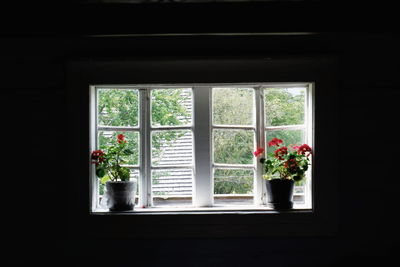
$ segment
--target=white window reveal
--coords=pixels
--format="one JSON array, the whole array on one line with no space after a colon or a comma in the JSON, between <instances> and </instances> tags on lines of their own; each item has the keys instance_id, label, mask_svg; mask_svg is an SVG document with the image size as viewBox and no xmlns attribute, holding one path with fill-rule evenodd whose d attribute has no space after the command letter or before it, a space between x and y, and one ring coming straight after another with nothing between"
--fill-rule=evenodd
<instances>
[{"instance_id":1,"label":"white window reveal","mask_svg":"<svg viewBox=\"0 0 400 267\"><path fill-rule=\"evenodd\" d=\"M139 182L136 199L135 211L164 210L240 210L267 209L265 183L262 177L263 167L252 153L259 147L265 147L269 140L275 137L284 140L286 144L300 145L306 143L313 147L312 108L313 87L309 82L298 84L235 84L155 85L91 86L92 105L91 144L92 150L102 148L120 133L124 134L130 149L135 152L124 160L130 169L132 178L137 178ZM294 199L295 209L312 209L311 167L305 179L295 185ZM101 210L104 187L101 181L93 173L92 178L93 211Z\"/></svg>"}]
</instances>

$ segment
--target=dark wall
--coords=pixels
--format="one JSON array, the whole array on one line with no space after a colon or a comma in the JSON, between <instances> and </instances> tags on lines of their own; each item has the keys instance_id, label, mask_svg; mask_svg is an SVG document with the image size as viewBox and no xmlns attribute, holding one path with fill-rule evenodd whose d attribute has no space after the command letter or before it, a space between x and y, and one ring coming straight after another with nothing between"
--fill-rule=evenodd
<instances>
[{"instance_id":1,"label":"dark wall","mask_svg":"<svg viewBox=\"0 0 400 267\"><path fill-rule=\"evenodd\" d=\"M272 266L339 266L343 264L389 263L395 256L397 224L394 216L397 210L398 171L397 144L398 100L400 96L398 81L399 58L397 34L388 20L371 22L370 17L374 7L370 7L359 17L351 17L349 9L333 8L330 13L325 6L307 1L302 5L298 3L254 6L250 4L221 5L185 6L109 7L84 5L79 8L57 6L48 19L37 5L34 14L27 9L21 10L19 18L2 22L5 33L1 38L0 61L0 104L2 117L3 201L2 219L5 223L1 231L7 254L2 260L11 266L22 266L37 262L43 265L94 266L112 265L108 255L122 250L124 256L117 258L112 266L127 266L132 261L150 266L161 266L177 264L184 266L258 266L266 263ZM339 151L338 156L331 164L332 171L337 173L338 192L336 197L339 214L336 234L327 236L258 238L254 237L231 238L135 239L89 239L69 236L68 225L74 218L67 210L71 195L69 189L72 178L68 177L67 140L66 61L73 59L83 59L225 58L300 57L318 58L331 57L338 61L331 70L337 84L336 113L339 123L331 145ZM312 34L246 36L235 35L169 36L148 36L149 33L210 32L316 32ZM166 20L170 15L182 13L184 20ZM328 21L339 17L344 20L332 26ZM94 38L91 34L106 34L111 36ZM256 23L250 20L248 13L255 14ZM58 13L63 8L70 11L69 15ZM279 14L292 14L282 21ZM159 17L147 21L155 12ZM198 15L197 9L210 15ZM229 12L221 20L220 13ZM67 27L60 23L67 18ZM130 33L143 35L138 36L125 36ZM92 10L88 19L83 15ZM268 16L260 18L264 11ZM138 15L130 19L129 14Z\"/></svg>"}]
</instances>

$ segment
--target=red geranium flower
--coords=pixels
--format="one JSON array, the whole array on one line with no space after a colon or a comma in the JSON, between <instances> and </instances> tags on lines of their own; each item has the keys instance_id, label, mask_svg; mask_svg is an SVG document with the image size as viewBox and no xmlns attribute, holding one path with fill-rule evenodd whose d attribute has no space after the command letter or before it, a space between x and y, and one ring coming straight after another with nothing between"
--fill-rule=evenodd
<instances>
[{"instance_id":1,"label":"red geranium flower","mask_svg":"<svg viewBox=\"0 0 400 267\"><path fill-rule=\"evenodd\" d=\"M276 149L274 153L275 157L279 159L279 160L283 160L284 158L282 157L288 153L288 150L286 146L282 146L284 147L278 148L277 151Z\"/></svg>"},{"instance_id":2,"label":"red geranium flower","mask_svg":"<svg viewBox=\"0 0 400 267\"><path fill-rule=\"evenodd\" d=\"M92 163L98 165L98 164L103 162L104 160L104 155L105 155L103 151L101 150L97 150L93 151L91 155Z\"/></svg>"},{"instance_id":3,"label":"red geranium flower","mask_svg":"<svg viewBox=\"0 0 400 267\"><path fill-rule=\"evenodd\" d=\"M278 146L284 142L282 140L277 138L273 138L269 143L268 141L268 146Z\"/></svg>"},{"instance_id":4,"label":"red geranium flower","mask_svg":"<svg viewBox=\"0 0 400 267\"><path fill-rule=\"evenodd\" d=\"M256 155L256 157L263 153L265 149L263 148L257 148L257 150L253 153L255 157Z\"/></svg>"},{"instance_id":5,"label":"red geranium flower","mask_svg":"<svg viewBox=\"0 0 400 267\"><path fill-rule=\"evenodd\" d=\"M297 148L298 154L306 155L307 157L311 155L312 154L312 150L311 147L310 147L306 144L305 144L301 145L301 146ZM307 152L307 156L306 154Z\"/></svg>"},{"instance_id":6,"label":"red geranium flower","mask_svg":"<svg viewBox=\"0 0 400 267\"><path fill-rule=\"evenodd\" d=\"M118 138L117 142L120 143L126 143L126 140L124 138L126 137L122 134L120 134L116 137Z\"/></svg>"}]
</instances>

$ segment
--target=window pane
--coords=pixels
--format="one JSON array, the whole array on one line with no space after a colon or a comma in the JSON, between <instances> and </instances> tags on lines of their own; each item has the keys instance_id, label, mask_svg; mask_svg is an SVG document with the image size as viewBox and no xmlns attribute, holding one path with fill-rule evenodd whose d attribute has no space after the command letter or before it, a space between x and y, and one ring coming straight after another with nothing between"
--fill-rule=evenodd
<instances>
[{"instance_id":1,"label":"window pane","mask_svg":"<svg viewBox=\"0 0 400 267\"><path fill-rule=\"evenodd\" d=\"M119 134L123 134L127 143L127 148L134 153L128 156L122 155L121 154L121 158L124 162L121 164L135 165L139 165L139 132L106 131L99 131L99 148L107 153L109 145L113 144L117 144L117 137Z\"/></svg>"},{"instance_id":2,"label":"window pane","mask_svg":"<svg viewBox=\"0 0 400 267\"><path fill-rule=\"evenodd\" d=\"M279 130L277 131L266 131L266 144L274 138L277 138L283 140L283 145L288 146L286 147L297 145L302 145L304 142L304 130ZM270 153L276 150L276 146L268 147L267 145L267 152Z\"/></svg>"},{"instance_id":3,"label":"window pane","mask_svg":"<svg viewBox=\"0 0 400 267\"><path fill-rule=\"evenodd\" d=\"M156 206L160 206L167 205L171 206L182 205L192 205L192 189L193 171L190 169L166 169L164 170L152 170L152 184L153 204Z\"/></svg>"},{"instance_id":4,"label":"window pane","mask_svg":"<svg viewBox=\"0 0 400 267\"><path fill-rule=\"evenodd\" d=\"M254 131L250 130L227 130L215 129L213 132L214 163L237 164L253 164L253 155L252 153L254 149Z\"/></svg>"},{"instance_id":5,"label":"window pane","mask_svg":"<svg viewBox=\"0 0 400 267\"><path fill-rule=\"evenodd\" d=\"M264 90L265 114L265 122L266 126L274 126L291 125L304 124L305 93L307 89L303 88L288 88L284 89L280 88L269 88Z\"/></svg>"},{"instance_id":6,"label":"window pane","mask_svg":"<svg viewBox=\"0 0 400 267\"><path fill-rule=\"evenodd\" d=\"M193 135L191 130L164 130L162 131L156 131L152 132L152 166L171 166L193 165Z\"/></svg>"},{"instance_id":7,"label":"window pane","mask_svg":"<svg viewBox=\"0 0 400 267\"><path fill-rule=\"evenodd\" d=\"M192 91L189 87L184 89L155 89L151 91L151 106L152 126L177 126L190 125L192 122Z\"/></svg>"},{"instance_id":8,"label":"window pane","mask_svg":"<svg viewBox=\"0 0 400 267\"><path fill-rule=\"evenodd\" d=\"M254 170L248 170L242 169L238 170L226 169L214 169L214 204L253 204L253 194L254 174Z\"/></svg>"},{"instance_id":9,"label":"window pane","mask_svg":"<svg viewBox=\"0 0 400 267\"><path fill-rule=\"evenodd\" d=\"M100 126L138 126L139 108L139 94L138 90L132 89L98 89L98 122Z\"/></svg>"},{"instance_id":10,"label":"window pane","mask_svg":"<svg viewBox=\"0 0 400 267\"><path fill-rule=\"evenodd\" d=\"M212 95L213 123L217 125L253 125L255 120L254 119L254 89L250 88L213 88Z\"/></svg>"}]
</instances>

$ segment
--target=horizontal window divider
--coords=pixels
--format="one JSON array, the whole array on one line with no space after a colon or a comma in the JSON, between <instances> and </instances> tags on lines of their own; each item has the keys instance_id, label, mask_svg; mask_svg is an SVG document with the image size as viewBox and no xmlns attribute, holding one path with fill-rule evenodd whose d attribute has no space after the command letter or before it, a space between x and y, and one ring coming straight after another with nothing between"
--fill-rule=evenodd
<instances>
[{"instance_id":1,"label":"horizontal window divider","mask_svg":"<svg viewBox=\"0 0 400 267\"><path fill-rule=\"evenodd\" d=\"M167 165L165 166L152 166L151 169L154 170L161 170L178 169L193 169L193 165L178 165L180 166L174 165L176 166L172 165Z\"/></svg>"},{"instance_id":2,"label":"horizontal window divider","mask_svg":"<svg viewBox=\"0 0 400 267\"><path fill-rule=\"evenodd\" d=\"M193 130L193 126L160 126L158 127L151 127L150 129L151 131L164 130Z\"/></svg>"},{"instance_id":3,"label":"horizontal window divider","mask_svg":"<svg viewBox=\"0 0 400 267\"><path fill-rule=\"evenodd\" d=\"M241 169L251 169L255 170L255 166L254 165L240 164L225 164L215 163L211 166L215 168L228 169L236 169L234 170Z\"/></svg>"},{"instance_id":4,"label":"horizontal window divider","mask_svg":"<svg viewBox=\"0 0 400 267\"><path fill-rule=\"evenodd\" d=\"M130 85L124 84L97 84L92 86L102 90L103 88L107 89L111 88L122 89L147 89L145 90L152 89L177 89L199 87L224 88L229 87L240 87L240 88L244 87L248 88L253 87L262 87L262 89L271 88L288 88L307 87L310 82L287 82L273 83L265 82L267 83L253 82L241 82L237 83L172 83L167 85L159 84L134 84Z\"/></svg>"},{"instance_id":5,"label":"horizontal window divider","mask_svg":"<svg viewBox=\"0 0 400 267\"><path fill-rule=\"evenodd\" d=\"M286 125L282 126L269 126L265 127L265 130L271 131L286 130L296 130L305 129L305 126L303 125Z\"/></svg>"},{"instance_id":6,"label":"horizontal window divider","mask_svg":"<svg viewBox=\"0 0 400 267\"><path fill-rule=\"evenodd\" d=\"M140 131L140 127L139 126L135 127L131 127L117 126L98 126L97 129L99 131L138 131L136 132Z\"/></svg>"},{"instance_id":7,"label":"horizontal window divider","mask_svg":"<svg viewBox=\"0 0 400 267\"><path fill-rule=\"evenodd\" d=\"M255 126L246 126L230 125L212 125L213 129L229 129L236 130L234 129L243 130L255 130Z\"/></svg>"},{"instance_id":8,"label":"horizontal window divider","mask_svg":"<svg viewBox=\"0 0 400 267\"><path fill-rule=\"evenodd\" d=\"M120 165L123 167L125 167L133 169L138 169L139 171L140 167L141 166L136 165L122 164Z\"/></svg>"}]
</instances>

